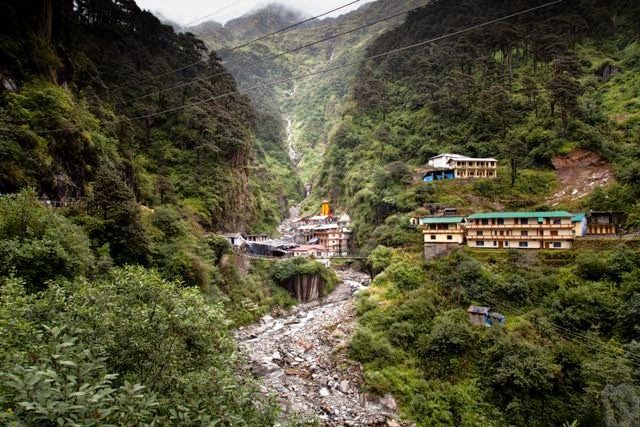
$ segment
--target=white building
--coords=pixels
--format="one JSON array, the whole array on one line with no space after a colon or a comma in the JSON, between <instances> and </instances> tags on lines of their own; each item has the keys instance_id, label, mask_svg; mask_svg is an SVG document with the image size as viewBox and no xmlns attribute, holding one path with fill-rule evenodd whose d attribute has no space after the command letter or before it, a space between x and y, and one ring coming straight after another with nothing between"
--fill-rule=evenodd
<instances>
[{"instance_id":1,"label":"white building","mask_svg":"<svg viewBox=\"0 0 640 427\"><path fill-rule=\"evenodd\" d=\"M435 180L448 179L456 179L479 178L492 179L497 177L497 160L494 158L474 158L456 154L451 154L447 153L434 156L429 160L428 165L434 170L428 170L422 180L426 182L431 182Z\"/></svg>"}]
</instances>

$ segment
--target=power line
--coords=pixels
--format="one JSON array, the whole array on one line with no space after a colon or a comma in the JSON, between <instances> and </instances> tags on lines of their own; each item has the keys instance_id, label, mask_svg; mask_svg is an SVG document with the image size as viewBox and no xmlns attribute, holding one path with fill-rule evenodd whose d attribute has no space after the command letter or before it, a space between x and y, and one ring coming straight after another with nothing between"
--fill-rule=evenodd
<instances>
[{"instance_id":1,"label":"power line","mask_svg":"<svg viewBox=\"0 0 640 427\"><path fill-rule=\"evenodd\" d=\"M233 2L209 14L202 17L196 19L185 24L181 27L177 29L174 30L176 33L187 28L196 23L200 21L211 17L235 5L245 0L237 0Z\"/></svg>"},{"instance_id":2,"label":"power line","mask_svg":"<svg viewBox=\"0 0 640 427\"><path fill-rule=\"evenodd\" d=\"M640 368L640 356L626 351L622 348L595 339L583 334L562 327L550 321L542 324L537 322L535 323L543 328L546 326L553 329L554 333L569 341L573 342L593 350L601 352L605 350L615 353L614 356L620 357L625 355L629 358L625 359L635 366ZM490 301L485 298L478 299L486 304L508 312L512 312L523 317L526 313L522 310L520 310L507 303L498 303L494 301ZM568 338L565 334L571 335Z\"/></svg>"},{"instance_id":3,"label":"power line","mask_svg":"<svg viewBox=\"0 0 640 427\"><path fill-rule=\"evenodd\" d=\"M228 68L215 74L206 76L183 82L168 88L159 89L149 93L123 101L117 103L116 105L126 104L137 100L147 98L154 95L170 91L184 87L194 83L200 82L229 73L240 69L257 65L276 59L285 55L299 51L336 38L353 33L360 30L398 17L421 8L430 3L426 3L420 6L402 11L392 15L384 17L346 31L341 32L325 38L276 54L249 64Z\"/></svg>"},{"instance_id":4,"label":"power line","mask_svg":"<svg viewBox=\"0 0 640 427\"><path fill-rule=\"evenodd\" d=\"M460 30L416 43L391 50L340 65L283 79L271 81L246 88L214 96L201 100L180 106L171 108L157 112L128 118L120 119L110 123L113 124L128 121L145 119L180 110L229 96L241 94L247 92L293 81L330 72L376 59L407 50L412 49L469 32L515 17L558 4L562 3L565 0L556 0L534 7L530 8L479 24ZM42 131L32 131L39 134L62 132L80 128L76 127L64 128Z\"/></svg>"},{"instance_id":5,"label":"power line","mask_svg":"<svg viewBox=\"0 0 640 427\"><path fill-rule=\"evenodd\" d=\"M219 53L228 53L250 45L254 43L296 27L303 24L322 17L362 1L363 0L355 0L348 3L316 16L311 17L288 26L261 36L257 38L230 48L222 49ZM138 81L138 83L119 86L116 86L111 89L122 89L134 86L149 80L167 76L188 69L201 63L207 60L207 58L203 58L195 62L166 72L158 75L149 77Z\"/></svg>"},{"instance_id":6,"label":"power line","mask_svg":"<svg viewBox=\"0 0 640 427\"><path fill-rule=\"evenodd\" d=\"M598 340L587 335L583 333L573 331L570 329L561 326L556 323L550 322L549 321L549 325L557 331L564 331L565 333L573 335L590 343L596 345L605 347L609 349L618 353L625 353L625 350L623 348ZM518 313L518 311L521 315L525 314L523 310L519 310L515 308L507 303L504 302L500 304L505 307L511 311ZM640 362L640 356L633 353L626 352L627 355L634 360ZM494 302L493 305L500 305ZM558 334L562 335L561 333Z\"/></svg>"}]
</instances>

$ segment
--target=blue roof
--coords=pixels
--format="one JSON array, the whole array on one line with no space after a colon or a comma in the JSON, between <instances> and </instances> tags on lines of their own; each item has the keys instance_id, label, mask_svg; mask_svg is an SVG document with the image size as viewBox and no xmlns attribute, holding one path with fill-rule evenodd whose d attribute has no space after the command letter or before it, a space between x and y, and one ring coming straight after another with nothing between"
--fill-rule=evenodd
<instances>
[{"instance_id":1,"label":"blue roof","mask_svg":"<svg viewBox=\"0 0 640 427\"><path fill-rule=\"evenodd\" d=\"M572 222L581 222L585 219L586 215L585 213L578 213L572 216Z\"/></svg>"}]
</instances>

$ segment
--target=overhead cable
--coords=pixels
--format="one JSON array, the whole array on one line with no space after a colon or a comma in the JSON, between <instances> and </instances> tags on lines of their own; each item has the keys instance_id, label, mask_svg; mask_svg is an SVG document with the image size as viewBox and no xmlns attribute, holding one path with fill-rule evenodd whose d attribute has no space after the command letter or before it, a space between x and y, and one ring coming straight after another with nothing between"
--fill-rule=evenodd
<instances>
[{"instance_id":1,"label":"overhead cable","mask_svg":"<svg viewBox=\"0 0 640 427\"><path fill-rule=\"evenodd\" d=\"M530 8L463 29L440 36L363 58L340 65L294 76L277 80L273 80L268 82L237 90L209 97L205 99L193 102L156 112L113 121L112 124L123 122L150 118L184 109L226 97L241 94L255 90L277 85L334 71L380 58L397 53L412 49L466 33L515 17L530 13L534 11L562 3L565 0L556 0L534 7ZM67 131L80 128L81 127L72 127L49 130L37 131L32 131L41 134Z\"/></svg>"}]
</instances>

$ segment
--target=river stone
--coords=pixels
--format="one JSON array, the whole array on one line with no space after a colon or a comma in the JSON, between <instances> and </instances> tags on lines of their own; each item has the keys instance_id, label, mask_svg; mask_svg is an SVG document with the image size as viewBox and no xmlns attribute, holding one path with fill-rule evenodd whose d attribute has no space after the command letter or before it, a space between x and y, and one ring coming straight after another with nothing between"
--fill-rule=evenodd
<instances>
[{"instance_id":1,"label":"river stone","mask_svg":"<svg viewBox=\"0 0 640 427\"><path fill-rule=\"evenodd\" d=\"M380 399L380 402L384 408L394 413L397 409L397 404L393 396L389 394L386 395Z\"/></svg>"},{"instance_id":2,"label":"river stone","mask_svg":"<svg viewBox=\"0 0 640 427\"><path fill-rule=\"evenodd\" d=\"M327 388L323 387L324 388L321 388L319 393L321 397L327 397L331 394L329 390Z\"/></svg>"},{"instance_id":3,"label":"river stone","mask_svg":"<svg viewBox=\"0 0 640 427\"><path fill-rule=\"evenodd\" d=\"M343 380L340 382L339 389L340 391L345 394L349 392L349 381L347 380Z\"/></svg>"}]
</instances>

